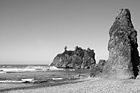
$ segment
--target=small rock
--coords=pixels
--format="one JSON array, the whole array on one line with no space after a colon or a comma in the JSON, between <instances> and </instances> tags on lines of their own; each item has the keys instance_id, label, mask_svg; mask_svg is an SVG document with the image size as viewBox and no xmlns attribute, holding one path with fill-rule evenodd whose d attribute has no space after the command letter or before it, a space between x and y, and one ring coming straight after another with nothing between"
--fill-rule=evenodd
<instances>
[{"instance_id":1,"label":"small rock","mask_svg":"<svg viewBox=\"0 0 140 93\"><path fill-rule=\"evenodd\" d=\"M135 78L138 79L140 80L140 75L139 75Z\"/></svg>"}]
</instances>

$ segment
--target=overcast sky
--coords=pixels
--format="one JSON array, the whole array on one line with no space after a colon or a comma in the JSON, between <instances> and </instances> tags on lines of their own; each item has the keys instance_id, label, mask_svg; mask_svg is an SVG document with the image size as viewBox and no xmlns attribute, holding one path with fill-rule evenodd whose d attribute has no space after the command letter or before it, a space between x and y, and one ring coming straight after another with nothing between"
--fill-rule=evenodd
<instances>
[{"instance_id":1,"label":"overcast sky","mask_svg":"<svg viewBox=\"0 0 140 93\"><path fill-rule=\"evenodd\" d=\"M117 14L117 11L122 8L129 8L132 15L132 21L134 26L138 33L138 38L137 36L139 47L139 51L140 49L140 0L0 0L0 64L18 64L22 63L29 64L49 64L58 53L62 53L64 50L64 46L67 46L69 50L74 50L75 46L79 46L86 49L88 47L95 50L96 56L96 60L103 59L107 60L108 54L107 46L109 39L109 30L113 23Z\"/></svg>"}]
</instances>

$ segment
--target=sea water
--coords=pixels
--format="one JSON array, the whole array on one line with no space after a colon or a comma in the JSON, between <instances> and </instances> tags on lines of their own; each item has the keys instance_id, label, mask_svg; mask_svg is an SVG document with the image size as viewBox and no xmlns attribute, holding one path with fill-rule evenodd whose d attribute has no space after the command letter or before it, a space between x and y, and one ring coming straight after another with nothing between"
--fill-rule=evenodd
<instances>
[{"instance_id":1,"label":"sea water","mask_svg":"<svg viewBox=\"0 0 140 93\"><path fill-rule=\"evenodd\" d=\"M44 65L34 64L30 65L26 64L22 65L24 64L20 65L22 64L2 64L4 65L0 65L0 72L2 73L3 72L7 72L5 73L10 72L18 72L31 71L44 71L48 69L49 67L49 65Z\"/></svg>"},{"instance_id":2,"label":"sea water","mask_svg":"<svg viewBox=\"0 0 140 93\"><path fill-rule=\"evenodd\" d=\"M29 64L23 65L18 64L10 65L12 64L8 64L4 65L0 65L0 80L1 84L3 82L23 82L27 81L30 82L35 81L39 82L46 81L53 81L51 80L55 81L68 80L72 80L76 78L81 78L78 76L83 76L82 74L84 74L84 76L89 73L87 72L89 71L82 70L84 71L80 70L76 70L62 69L52 66L46 65L37 65L39 64L31 65L27 65Z\"/></svg>"}]
</instances>

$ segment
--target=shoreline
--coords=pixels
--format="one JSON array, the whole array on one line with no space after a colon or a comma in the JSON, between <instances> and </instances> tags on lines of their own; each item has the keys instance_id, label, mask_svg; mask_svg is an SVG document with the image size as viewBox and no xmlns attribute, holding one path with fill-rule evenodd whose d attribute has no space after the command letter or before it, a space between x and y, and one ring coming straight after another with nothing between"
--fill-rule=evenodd
<instances>
[{"instance_id":1,"label":"shoreline","mask_svg":"<svg viewBox=\"0 0 140 93\"><path fill-rule=\"evenodd\" d=\"M4 88L5 87L1 88L0 87L0 92L6 92L10 91L23 90L34 89L46 87L50 87L63 85L68 84L73 84L79 82L83 82L81 80L83 79L79 78L75 78L73 79L59 80L44 81L40 82L33 83L0 83L0 86L7 86ZM6 87L9 86L9 88ZM20 84L20 86L18 85Z\"/></svg>"},{"instance_id":2,"label":"shoreline","mask_svg":"<svg viewBox=\"0 0 140 93\"><path fill-rule=\"evenodd\" d=\"M87 78L89 76L90 72L90 70L73 70L75 71L67 70L54 70L50 71L50 70L48 71L31 72L26 72L20 73L22 72L10 73L1 73L0 80L0 92L9 91L19 90L34 89L44 87L56 86L68 84L73 83L79 82L80 79Z\"/></svg>"},{"instance_id":3,"label":"shoreline","mask_svg":"<svg viewBox=\"0 0 140 93\"><path fill-rule=\"evenodd\" d=\"M3 91L3 93L5 92L8 93L140 93L140 80L136 79L119 80L112 79L108 80L110 79L97 78L97 77L95 78L87 78L76 80L74 81L76 82L72 82L70 83L71 82L56 85L47 87L46 86L42 87L23 89L11 90L7 91Z\"/></svg>"}]
</instances>

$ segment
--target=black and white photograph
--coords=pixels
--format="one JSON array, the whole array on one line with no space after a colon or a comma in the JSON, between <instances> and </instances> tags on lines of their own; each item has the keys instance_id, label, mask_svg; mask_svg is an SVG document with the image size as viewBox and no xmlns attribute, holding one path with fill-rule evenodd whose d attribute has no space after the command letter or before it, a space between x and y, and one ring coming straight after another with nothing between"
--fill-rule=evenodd
<instances>
[{"instance_id":1,"label":"black and white photograph","mask_svg":"<svg viewBox=\"0 0 140 93\"><path fill-rule=\"evenodd\" d=\"M140 0L0 0L0 93L140 93Z\"/></svg>"}]
</instances>

